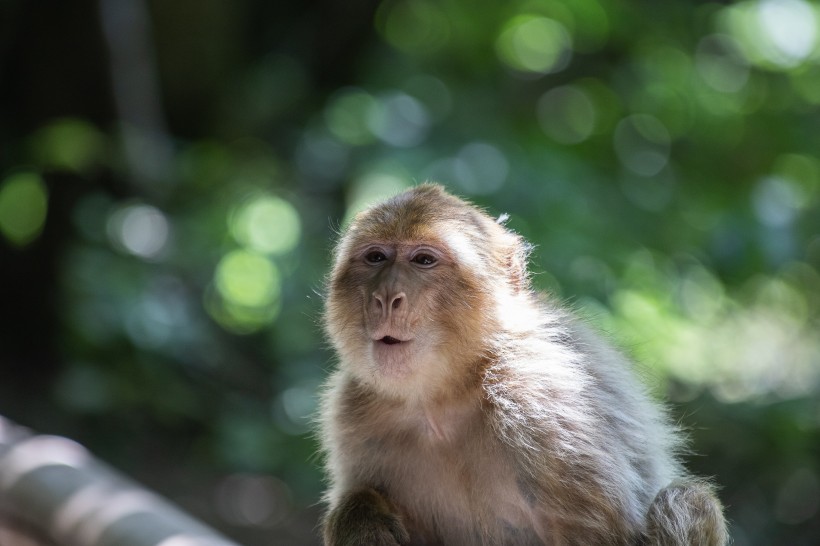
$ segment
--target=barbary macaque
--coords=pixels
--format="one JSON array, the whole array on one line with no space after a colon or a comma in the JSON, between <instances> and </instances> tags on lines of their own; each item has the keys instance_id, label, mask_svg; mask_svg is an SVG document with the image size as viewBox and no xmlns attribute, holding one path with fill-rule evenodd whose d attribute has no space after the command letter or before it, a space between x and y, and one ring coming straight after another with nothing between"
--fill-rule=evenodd
<instances>
[{"instance_id":1,"label":"barbary macaque","mask_svg":"<svg viewBox=\"0 0 820 546\"><path fill-rule=\"evenodd\" d=\"M527 268L529 244L476 207L432 184L421 184L359 214L339 240L327 289L325 328L340 360L323 393L319 431L329 479L328 512L323 521L324 543L329 546L380 545L563 545L720 546L728 541L721 505L707 481L691 477L679 463L680 435L634 377L625 358L554 301L531 290Z\"/></svg>"}]
</instances>

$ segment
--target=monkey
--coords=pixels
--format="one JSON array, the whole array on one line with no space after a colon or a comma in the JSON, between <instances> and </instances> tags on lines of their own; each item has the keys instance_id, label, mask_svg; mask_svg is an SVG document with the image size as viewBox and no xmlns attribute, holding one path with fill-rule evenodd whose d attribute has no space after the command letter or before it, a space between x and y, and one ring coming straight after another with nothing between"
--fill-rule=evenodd
<instances>
[{"instance_id":1,"label":"monkey","mask_svg":"<svg viewBox=\"0 0 820 546\"><path fill-rule=\"evenodd\" d=\"M663 406L650 397L624 356L555 298L532 289L527 263L532 247L520 236L476 206L431 183L420 184L358 214L337 241L326 289L323 327L339 361L320 394L318 429L328 486L324 499L329 506L321 525L325 545L526 546L535 545L722 546L729 541L722 507L709 481L688 475L679 459L684 443Z\"/></svg>"}]
</instances>

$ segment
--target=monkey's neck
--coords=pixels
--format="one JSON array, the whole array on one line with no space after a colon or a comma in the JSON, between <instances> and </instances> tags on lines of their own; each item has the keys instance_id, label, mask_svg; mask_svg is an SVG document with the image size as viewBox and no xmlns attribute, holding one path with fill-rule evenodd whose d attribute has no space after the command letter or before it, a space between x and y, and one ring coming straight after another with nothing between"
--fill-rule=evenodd
<instances>
[{"instance_id":1,"label":"monkey's neck","mask_svg":"<svg viewBox=\"0 0 820 546\"><path fill-rule=\"evenodd\" d=\"M419 440L428 441L435 444L456 442L481 422L483 397L480 386L470 389L459 390L457 395L431 397L407 399L384 396L353 380L345 398L349 401L351 413L357 414L363 419L362 426L369 430L384 428L397 432L401 431L417 436ZM363 412L357 411L364 407L368 410Z\"/></svg>"},{"instance_id":2,"label":"monkey's neck","mask_svg":"<svg viewBox=\"0 0 820 546\"><path fill-rule=\"evenodd\" d=\"M462 392L460 396L411 402L407 402L405 408L408 414L413 415L421 427L421 432L430 440L436 442L454 442L473 427L481 419L482 413L481 408L482 396L478 388Z\"/></svg>"},{"instance_id":3,"label":"monkey's neck","mask_svg":"<svg viewBox=\"0 0 820 546\"><path fill-rule=\"evenodd\" d=\"M452 427L448 426L446 419L442 419L441 416L432 411L431 411L424 407L423 413L427 426L432 436L436 439L442 441L447 440Z\"/></svg>"}]
</instances>

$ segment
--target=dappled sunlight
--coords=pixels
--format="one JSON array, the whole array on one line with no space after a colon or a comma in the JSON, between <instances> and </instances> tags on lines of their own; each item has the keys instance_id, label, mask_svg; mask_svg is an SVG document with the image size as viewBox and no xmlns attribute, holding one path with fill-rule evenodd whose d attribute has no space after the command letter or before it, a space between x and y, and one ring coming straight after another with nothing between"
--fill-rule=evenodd
<instances>
[{"instance_id":1,"label":"dappled sunlight","mask_svg":"<svg viewBox=\"0 0 820 546\"><path fill-rule=\"evenodd\" d=\"M624 336L624 347L659 376L669 376L697 390L708 389L722 400L733 403L752 400L787 399L805 396L815 391L820 384L820 317L809 309L801 294L804 290L820 286L820 276L804 264L789 264L778 277L757 276L735 293L729 294L718 279L697 263L680 270L643 252L632 259L627 281L611 293L611 313L594 305L589 308L591 314L603 323L608 331Z\"/></svg>"}]
</instances>

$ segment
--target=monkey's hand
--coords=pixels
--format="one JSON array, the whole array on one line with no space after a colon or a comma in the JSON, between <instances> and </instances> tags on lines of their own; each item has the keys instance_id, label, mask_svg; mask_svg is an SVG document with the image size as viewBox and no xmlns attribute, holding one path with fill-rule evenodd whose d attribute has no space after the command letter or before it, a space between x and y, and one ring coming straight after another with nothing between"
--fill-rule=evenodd
<instances>
[{"instance_id":1,"label":"monkey's hand","mask_svg":"<svg viewBox=\"0 0 820 546\"><path fill-rule=\"evenodd\" d=\"M408 544L410 537L401 520L385 497L376 491L368 488L349 493L341 501L326 517L324 523L324 541L326 546L357 546L362 545L385 546L398 546Z\"/></svg>"}]
</instances>

